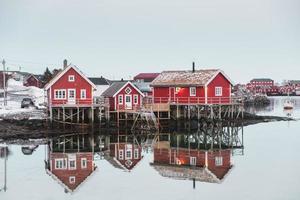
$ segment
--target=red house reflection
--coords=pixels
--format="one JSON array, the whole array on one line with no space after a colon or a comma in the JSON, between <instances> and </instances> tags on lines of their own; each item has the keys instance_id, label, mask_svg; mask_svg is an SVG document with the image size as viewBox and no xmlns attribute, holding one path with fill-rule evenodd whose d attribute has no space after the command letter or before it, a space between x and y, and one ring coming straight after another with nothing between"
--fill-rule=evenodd
<instances>
[{"instance_id":1,"label":"red house reflection","mask_svg":"<svg viewBox=\"0 0 300 200\"><path fill-rule=\"evenodd\" d=\"M117 140L116 141L112 141L109 145L109 156L106 156L106 160L115 167L129 172L129 171L133 170L142 159L143 158L142 153L142 148L140 144L139 144L134 136L118 136Z\"/></svg>"},{"instance_id":2,"label":"red house reflection","mask_svg":"<svg viewBox=\"0 0 300 200\"><path fill-rule=\"evenodd\" d=\"M96 170L96 166L94 164L93 156L93 152L91 151L84 152L80 152L80 148L68 149L64 146L63 153L56 149L58 148L51 146L48 150L48 154L46 162L46 171L48 175L49 175L61 185L64 187L65 191L71 193L78 189L80 185L87 181L87 180L92 174ZM57 141L59 144L68 142L68 139L63 141ZM84 145L80 139L81 144Z\"/></svg>"},{"instance_id":3,"label":"red house reflection","mask_svg":"<svg viewBox=\"0 0 300 200\"><path fill-rule=\"evenodd\" d=\"M191 180L194 179L197 181L206 182L216 183L220 183L232 168L231 157L231 149L219 150L213 150L209 151L205 150L194 149L178 147L171 147L169 142L158 142L154 149L154 160L151 164L162 176L171 178Z\"/></svg>"}]
</instances>

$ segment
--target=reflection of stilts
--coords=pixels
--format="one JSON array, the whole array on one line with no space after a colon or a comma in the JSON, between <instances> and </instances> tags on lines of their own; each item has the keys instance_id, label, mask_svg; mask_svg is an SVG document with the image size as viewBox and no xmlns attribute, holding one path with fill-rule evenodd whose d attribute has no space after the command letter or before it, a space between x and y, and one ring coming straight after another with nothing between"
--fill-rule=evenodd
<instances>
[{"instance_id":1,"label":"reflection of stilts","mask_svg":"<svg viewBox=\"0 0 300 200\"><path fill-rule=\"evenodd\" d=\"M133 130L137 129L144 130L149 130L149 131L153 130L157 130L159 129L159 125L157 119L155 115L152 111L139 111L135 119L131 129Z\"/></svg>"}]
</instances>

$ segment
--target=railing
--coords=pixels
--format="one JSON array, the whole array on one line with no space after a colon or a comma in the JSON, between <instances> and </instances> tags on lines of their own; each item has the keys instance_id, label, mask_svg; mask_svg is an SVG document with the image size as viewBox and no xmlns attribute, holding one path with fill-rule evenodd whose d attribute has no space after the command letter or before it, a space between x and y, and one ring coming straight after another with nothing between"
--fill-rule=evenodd
<instances>
[{"instance_id":1,"label":"railing","mask_svg":"<svg viewBox=\"0 0 300 200\"><path fill-rule=\"evenodd\" d=\"M144 104L200 104L198 105L205 104L237 104L242 103L243 99L242 97L209 97L208 96L207 101L205 97L160 97L145 97L143 100Z\"/></svg>"},{"instance_id":2,"label":"railing","mask_svg":"<svg viewBox=\"0 0 300 200\"><path fill-rule=\"evenodd\" d=\"M88 98L84 99L80 98L72 99L52 99L50 103L53 106L70 106L75 105L73 106L80 105L102 105L109 104L109 99L101 97L100 98L96 97L94 98Z\"/></svg>"}]
</instances>

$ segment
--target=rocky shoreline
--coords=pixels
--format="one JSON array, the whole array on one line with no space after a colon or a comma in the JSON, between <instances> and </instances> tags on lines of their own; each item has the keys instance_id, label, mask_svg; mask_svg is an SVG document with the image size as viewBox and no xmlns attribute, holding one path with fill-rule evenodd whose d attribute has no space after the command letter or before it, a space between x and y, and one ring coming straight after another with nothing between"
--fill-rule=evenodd
<instances>
[{"instance_id":1,"label":"rocky shoreline","mask_svg":"<svg viewBox=\"0 0 300 200\"><path fill-rule=\"evenodd\" d=\"M11 119L2 119L0 122L0 140L16 140L41 139L49 137L56 137L60 135L74 134L79 133L83 134L96 133L100 132L100 125L96 125L92 126L86 124L78 125L73 124L53 123L48 122L46 119L24 119L18 120L9 118ZM244 113L244 119L240 119L233 121L240 126L247 126L262 123L281 121L292 121L296 119L286 117L272 116L260 116L248 113ZM116 130L115 126L114 128L110 128L103 131L104 132Z\"/></svg>"}]
</instances>

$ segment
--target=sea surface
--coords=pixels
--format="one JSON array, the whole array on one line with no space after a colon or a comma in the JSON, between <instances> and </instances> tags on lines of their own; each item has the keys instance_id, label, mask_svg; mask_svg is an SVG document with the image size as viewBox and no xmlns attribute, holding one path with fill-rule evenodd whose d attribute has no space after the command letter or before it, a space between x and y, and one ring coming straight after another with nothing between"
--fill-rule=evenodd
<instances>
[{"instance_id":1,"label":"sea surface","mask_svg":"<svg viewBox=\"0 0 300 200\"><path fill-rule=\"evenodd\" d=\"M26 199L31 200L49 200L76 199L80 200L101 199L144 199L161 199L184 200L189 199L230 200L234 199L253 200L261 199L268 200L300 200L300 121L283 121L279 122L264 123L243 127L233 126L222 130L231 130L230 134L224 133L224 142L228 135L234 135L225 146L214 145L210 148L211 143L208 138L207 145L203 143L203 138L200 133L183 134L177 133L167 133L149 136L126 134L121 131L113 135L72 135L59 138L44 139L38 147L34 142L25 145L9 144L7 148L2 144L2 149L6 148L0 159L0 200ZM248 111L261 115L289 116L298 119L300 118L300 98L293 98L296 107L291 111L284 111L283 106L285 98L273 97L270 106L257 108L248 108ZM185 160L186 156L197 157L197 162L203 159L209 159L206 162L202 160L199 166L190 166L193 160ZM130 155L126 155L126 149L132 150ZM118 150L125 148L121 156ZM78 162L69 163L78 158ZM126 157L131 158L124 163ZM221 163L223 166L213 166Z\"/></svg>"}]
</instances>

